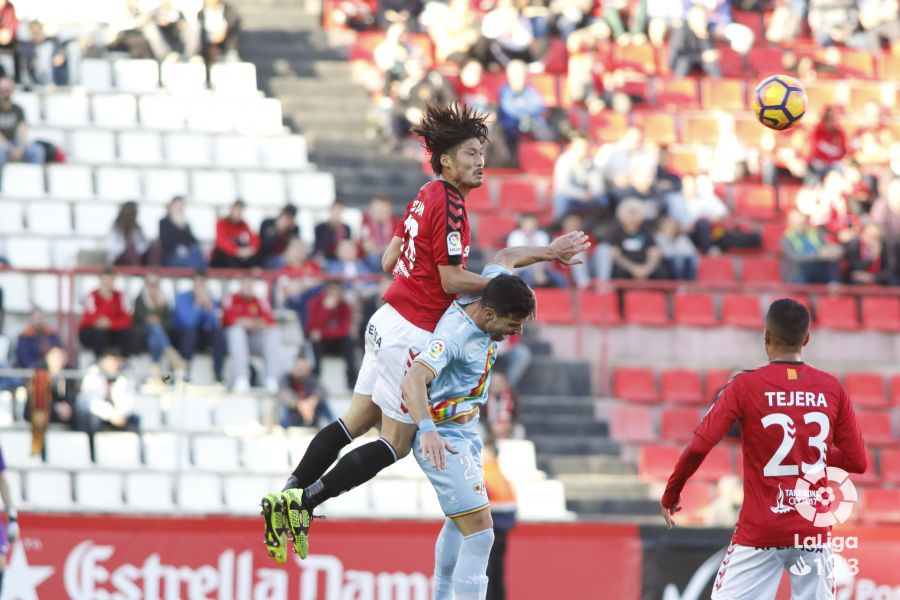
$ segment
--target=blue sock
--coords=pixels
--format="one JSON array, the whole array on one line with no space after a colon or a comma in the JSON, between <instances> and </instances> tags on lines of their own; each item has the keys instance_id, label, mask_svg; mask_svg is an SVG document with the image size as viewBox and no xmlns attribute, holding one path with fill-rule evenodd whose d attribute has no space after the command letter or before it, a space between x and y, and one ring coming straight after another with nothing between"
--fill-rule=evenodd
<instances>
[{"instance_id":1,"label":"blue sock","mask_svg":"<svg viewBox=\"0 0 900 600\"><path fill-rule=\"evenodd\" d=\"M433 600L453 600L453 574L464 538L452 519L447 518L437 540L435 548L434 591Z\"/></svg>"},{"instance_id":2,"label":"blue sock","mask_svg":"<svg viewBox=\"0 0 900 600\"><path fill-rule=\"evenodd\" d=\"M486 573L490 552L494 539L493 529L487 529L462 538L462 543L453 577L454 600L484 600L487 592L488 580Z\"/></svg>"}]
</instances>

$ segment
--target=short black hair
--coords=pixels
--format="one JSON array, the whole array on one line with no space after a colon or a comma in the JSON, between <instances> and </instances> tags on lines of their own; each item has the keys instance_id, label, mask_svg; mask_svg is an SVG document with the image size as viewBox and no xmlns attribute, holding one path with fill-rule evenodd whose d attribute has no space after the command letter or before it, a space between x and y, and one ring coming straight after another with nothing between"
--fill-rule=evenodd
<instances>
[{"instance_id":1,"label":"short black hair","mask_svg":"<svg viewBox=\"0 0 900 600\"><path fill-rule=\"evenodd\" d=\"M280 214L292 217L296 217L298 211L296 206L290 203L288 203L281 209Z\"/></svg>"},{"instance_id":2,"label":"short black hair","mask_svg":"<svg viewBox=\"0 0 900 600\"><path fill-rule=\"evenodd\" d=\"M787 298L783 298L775 301L771 304L766 316L766 329L775 345L786 348L801 348L805 338L809 331L810 323L810 314L807 308L801 303L795 300Z\"/></svg>"},{"instance_id":3,"label":"short black hair","mask_svg":"<svg viewBox=\"0 0 900 600\"><path fill-rule=\"evenodd\" d=\"M443 168L439 160L443 154L452 154L459 145L474 138L484 143L488 137L488 128L486 124L486 115L478 113L475 109L462 104L451 103L447 105L429 104L426 109L420 124L411 131L422 139L426 150L430 155L430 164L435 175L441 175Z\"/></svg>"},{"instance_id":4,"label":"short black hair","mask_svg":"<svg viewBox=\"0 0 900 600\"><path fill-rule=\"evenodd\" d=\"M500 317L525 318L533 316L536 307L534 294L522 278L514 275L498 275L491 280L485 288L481 300L482 304L493 309Z\"/></svg>"}]
</instances>

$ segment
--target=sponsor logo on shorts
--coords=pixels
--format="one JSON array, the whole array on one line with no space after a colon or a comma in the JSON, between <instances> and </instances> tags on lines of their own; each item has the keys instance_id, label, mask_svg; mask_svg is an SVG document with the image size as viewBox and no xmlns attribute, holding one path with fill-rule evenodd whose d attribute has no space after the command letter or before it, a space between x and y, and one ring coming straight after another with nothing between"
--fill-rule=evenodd
<instances>
[{"instance_id":1,"label":"sponsor logo on shorts","mask_svg":"<svg viewBox=\"0 0 900 600\"><path fill-rule=\"evenodd\" d=\"M446 348L446 344L441 340L433 340L430 344L428 349L426 352L427 356L432 359L435 360L439 359L444 352Z\"/></svg>"},{"instance_id":2,"label":"sponsor logo on shorts","mask_svg":"<svg viewBox=\"0 0 900 600\"><path fill-rule=\"evenodd\" d=\"M448 234L447 238L448 254L454 256L459 256L463 254L463 249L460 232L455 231Z\"/></svg>"},{"instance_id":3,"label":"sponsor logo on shorts","mask_svg":"<svg viewBox=\"0 0 900 600\"><path fill-rule=\"evenodd\" d=\"M486 487L483 481L479 481L481 482L478 482L473 485L473 489L476 494L482 495L486 495Z\"/></svg>"}]
</instances>

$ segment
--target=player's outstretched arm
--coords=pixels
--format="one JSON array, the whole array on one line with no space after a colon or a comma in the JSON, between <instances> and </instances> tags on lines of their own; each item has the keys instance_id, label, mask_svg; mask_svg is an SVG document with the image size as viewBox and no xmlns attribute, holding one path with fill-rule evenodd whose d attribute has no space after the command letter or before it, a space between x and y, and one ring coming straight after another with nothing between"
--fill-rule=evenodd
<instances>
[{"instance_id":1,"label":"player's outstretched arm","mask_svg":"<svg viewBox=\"0 0 900 600\"><path fill-rule=\"evenodd\" d=\"M385 273L392 273L400 255L402 243L402 237L394 236L382 257L381 264L382 268Z\"/></svg>"},{"instance_id":2,"label":"player's outstretched arm","mask_svg":"<svg viewBox=\"0 0 900 600\"><path fill-rule=\"evenodd\" d=\"M457 450L444 440L438 433L428 407L427 385L435 378L435 373L427 366L419 362L414 362L405 376L402 386L402 391L404 402L411 416L416 423L422 436L421 440L422 458L429 461L435 469L442 470L446 465L446 451L456 454Z\"/></svg>"},{"instance_id":3,"label":"player's outstretched arm","mask_svg":"<svg viewBox=\"0 0 900 600\"><path fill-rule=\"evenodd\" d=\"M520 246L507 248L499 252L495 257L494 262L500 263L510 269L525 267L538 262L556 262L566 265L581 264L582 260L574 258L589 248L591 244L587 235L580 231L574 231L560 237L547 246Z\"/></svg>"},{"instance_id":4,"label":"player's outstretched arm","mask_svg":"<svg viewBox=\"0 0 900 600\"><path fill-rule=\"evenodd\" d=\"M481 276L465 270L461 265L438 265L439 273L442 287L445 293L453 295L461 295L480 296L483 292L490 279Z\"/></svg>"}]
</instances>

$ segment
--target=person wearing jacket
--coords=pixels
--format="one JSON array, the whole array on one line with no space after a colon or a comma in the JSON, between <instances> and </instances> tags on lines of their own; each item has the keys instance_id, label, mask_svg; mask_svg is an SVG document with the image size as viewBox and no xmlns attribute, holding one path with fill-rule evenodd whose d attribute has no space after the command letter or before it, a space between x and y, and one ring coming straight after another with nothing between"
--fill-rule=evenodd
<instances>
[{"instance_id":1,"label":"person wearing jacket","mask_svg":"<svg viewBox=\"0 0 900 600\"><path fill-rule=\"evenodd\" d=\"M215 244L211 259L211 266L221 268L247 268L255 266L259 244L259 238L251 229L243 217L243 212L246 205L242 200L236 200L232 205L227 216L217 221Z\"/></svg>"},{"instance_id":2,"label":"person wearing jacket","mask_svg":"<svg viewBox=\"0 0 900 600\"><path fill-rule=\"evenodd\" d=\"M92 350L98 359L114 346L123 354L127 356L132 351L131 338L132 315L126 303L123 293L114 288L115 281L113 272L107 268L100 276L100 286L84 299L82 316L79 325L79 339L82 345Z\"/></svg>"},{"instance_id":3,"label":"person wearing jacket","mask_svg":"<svg viewBox=\"0 0 900 600\"><path fill-rule=\"evenodd\" d=\"M151 375L159 376L164 355L173 370L184 370L184 362L179 354L172 346L170 339L171 323L168 303L161 289L159 276L155 273L150 273L145 278L145 287L134 302L133 331L137 342L144 346L150 354L152 362L151 369Z\"/></svg>"},{"instance_id":4,"label":"person wearing jacket","mask_svg":"<svg viewBox=\"0 0 900 600\"><path fill-rule=\"evenodd\" d=\"M122 359L114 353L105 353L95 364L89 367L81 383L74 410L74 424L76 429L91 434L104 429L137 431L140 423L139 415L134 412L134 398L135 392L133 380L124 373Z\"/></svg>"},{"instance_id":5,"label":"person wearing jacket","mask_svg":"<svg viewBox=\"0 0 900 600\"><path fill-rule=\"evenodd\" d=\"M282 208L277 217L264 219L260 225L258 262L263 268L272 269L281 268L285 263L284 254L291 240L299 237L299 229L296 223L297 208L290 203Z\"/></svg>"},{"instance_id":6,"label":"person wearing jacket","mask_svg":"<svg viewBox=\"0 0 900 600\"><path fill-rule=\"evenodd\" d=\"M162 264L167 267L179 267L197 269L205 268L207 263L199 244L192 231L186 215L184 198L176 195L169 203L166 216L160 220L159 229L159 239L162 256Z\"/></svg>"},{"instance_id":7,"label":"person wearing jacket","mask_svg":"<svg viewBox=\"0 0 900 600\"><path fill-rule=\"evenodd\" d=\"M275 320L267 301L254 295L255 278L248 275L241 279L239 292L226 297L223 302L223 320L228 350L232 363L234 378L232 390L239 393L248 391L250 386L250 351L262 354L265 368L265 389L272 393L278 392L278 377L286 370L278 367L286 353L281 344Z\"/></svg>"},{"instance_id":8,"label":"person wearing jacket","mask_svg":"<svg viewBox=\"0 0 900 600\"><path fill-rule=\"evenodd\" d=\"M34 368L43 360L50 348L61 344L58 332L47 323L45 313L36 307L32 312L31 319L27 326L22 330L17 341L15 353L16 357L16 365L20 368Z\"/></svg>"},{"instance_id":9,"label":"person wearing jacket","mask_svg":"<svg viewBox=\"0 0 900 600\"><path fill-rule=\"evenodd\" d=\"M347 388L354 389L357 373L355 349L351 336L352 320L352 309L343 297L343 287L340 281L329 281L321 294L311 300L308 311L307 334L312 343L315 357L315 374L319 375L324 354L337 354L345 360L346 366Z\"/></svg>"},{"instance_id":10,"label":"person wearing jacket","mask_svg":"<svg viewBox=\"0 0 900 600\"><path fill-rule=\"evenodd\" d=\"M218 382L223 382L223 369L226 353L225 337L220 322L220 309L219 304L209 291L206 271L198 270L193 275L193 289L180 293L176 297L172 314L172 324L181 357L189 363L197 351L208 348L212 354L215 377Z\"/></svg>"}]
</instances>

